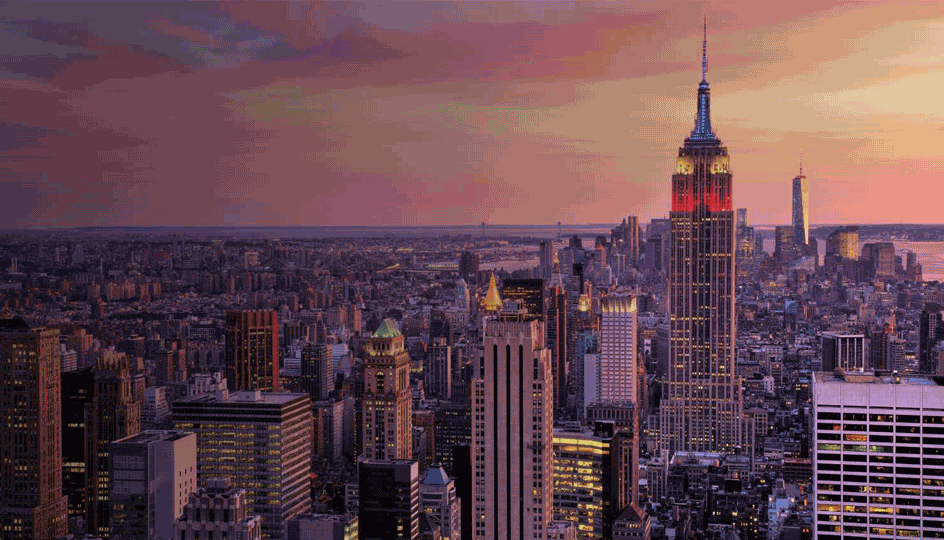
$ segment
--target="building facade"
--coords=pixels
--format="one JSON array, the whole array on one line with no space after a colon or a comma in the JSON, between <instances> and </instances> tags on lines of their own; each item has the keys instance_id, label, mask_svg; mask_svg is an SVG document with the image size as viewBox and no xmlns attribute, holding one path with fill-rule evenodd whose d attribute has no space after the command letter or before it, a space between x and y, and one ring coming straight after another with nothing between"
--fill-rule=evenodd
<instances>
[{"instance_id":1,"label":"building facade","mask_svg":"<svg viewBox=\"0 0 944 540\"><path fill-rule=\"evenodd\" d=\"M876 375L872 373L816 373L812 384L813 416L812 456L814 465L815 537L820 540L838 540L846 538L911 537L944 538L944 388L932 379L921 376Z\"/></svg>"},{"instance_id":2,"label":"building facade","mask_svg":"<svg viewBox=\"0 0 944 540\"><path fill-rule=\"evenodd\" d=\"M637 336L638 332L637 315L637 303L635 297L604 297L602 303L600 338L599 380L599 401L612 403L629 402L638 402L639 366L637 360Z\"/></svg>"},{"instance_id":3,"label":"building facade","mask_svg":"<svg viewBox=\"0 0 944 540\"><path fill-rule=\"evenodd\" d=\"M250 513L262 517L262 538L281 538L285 521L296 515L311 510L311 475L313 447L312 405L308 394L267 393L256 390L232 393L203 394L176 400L172 406L175 429L193 432L197 437L197 479L200 487L208 487L211 478L230 478L234 487L246 490L246 502Z\"/></svg>"},{"instance_id":4,"label":"building facade","mask_svg":"<svg viewBox=\"0 0 944 540\"><path fill-rule=\"evenodd\" d=\"M152 430L109 443L110 472L112 477L110 485L110 537L123 540L175 540L177 536L177 521L182 515L190 494L196 491L196 436L189 432Z\"/></svg>"},{"instance_id":5,"label":"building facade","mask_svg":"<svg viewBox=\"0 0 944 540\"><path fill-rule=\"evenodd\" d=\"M472 397L473 422L472 447L474 474L474 501L473 538L483 540L541 540L546 539L553 512L552 429L553 422L551 361L550 352L545 346L544 325L538 320L517 314L500 314L484 322L483 353L475 364Z\"/></svg>"},{"instance_id":6,"label":"building facade","mask_svg":"<svg viewBox=\"0 0 944 540\"><path fill-rule=\"evenodd\" d=\"M421 510L432 524L439 527L442 540L461 540L461 502L457 494L455 481L449 477L441 466L435 465L428 470L420 485L420 504Z\"/></svg>"},{"instance_id":7,"label":"building facade","mask_svg":"<svg viewBox=\"0 0 944 540\"><path fill-rule=\"evenodd\" d=\"M226 347L225 351L226 373L229 389L234 391L243 390L260 390L272 392L279 392L278 317L274 310L241 310L228 313L226 325Z\"/></svg>"},{"instance_id":8,"label":"building facade","mask_svg":"<svg viewBox=\"0 0 944 540\"><path fill-rule=\"evenodd\" d=\"M132 383L133 379L128 358L124 353L118 353L113 350L105 350L98 362L95 377L95 387L92 400L86 408L87 449L86 453L87 489L87 525L89 533L104 536L109 535L110 501L110 469L109 444L113 441L141 433L141 402L134 399Z\"/></svg>"},{"instance_id":9,"label":"building facade","mask_svg":"<svg viewBox=\"0 0 944 540\"><path fill-rule=\"evenodd\" d=\"M235 488L229 478L210 478L205 481L206 486L199 488L188 496L188 500L180 518L176 523L176 540L206 540L213 539L248 540L262 540L262 519L257 515L253 515L247 502L247 490Z\"/></svg>"},{"instance_id":10,"label":"building facade","mask_svg":"<svg viewBox=\"0 0 944 540\"><path fill-rule=\"evenodd\" d=\"M51 540L66 534L68 504L62 489L62 450L60 357L59 330L32 326L21 319L2 319L0 323L0 465L0 539L29 538Z\"/></svg>"},{"instance_id":11,"label":"building facade","mask_svg":"<svg viewBox=\"0 0 944 540\"><path fill-rule=\"evenodd\" d=\"M809 244L810 235L809 234L810 223L809 210L809 190L806 176L802 175L802 168L799 174L792 180L792 223L794 236L793 239L795 245L802 246Z\"/></svg>"},{"instance_id":12,"label":"building facade","mask_svg":"<svg viewBox=\"0 0 944 540\"><path fill-rule=\"evenodd\" d=\"M410 357L405 348L405 339L392 320L386 319L371 336L363 369L364 383L364 393L362 399L362 428L363 456L369 459L394 459L399 460L412 459L412 399L409 379Z\"/></svg>"},{"instance_id":13,"label":"building facade","mask_svg":"<svg viewBox=\"0 0 944 540\"><path fill-rule=\"evenodd\" d=\"M831 371L837 368L848 370L860 370L868 367L867 353L865 343L865 336L861 334L843 334L826 332L822 334L822 371Z\"/></svg>"},{"instance_id":14,"label":"building facade","mask_svg":"<svg viewBox=\"0 0 944 540\"><path fill-rule=\"evenodd\" d=\"M739 382L735 374L735 320L734 213L732 209L732 181L727 150L712 130L710 118L710 91L706 76L707 60L703 50L703 76L698 88L698 102L695 127L679 151L675 173L672 178L670 265L668 273L668 309L670 322L669 369L661 406L661 451L671 456L676 450L732 450L740 445L742 405Z\"/></svg>"},{"instance_id":15,"label":"building facade","mask_svg":"<svg viewBox=\"0 0 944 540\"><path fill-rule=\"evenodd\" d=\"M420 483L418 462L410 460L386 460L364 459L358 463L359 494L358 513L360 540L417 540L420 533Z\"/></svg>"}]
</instances>

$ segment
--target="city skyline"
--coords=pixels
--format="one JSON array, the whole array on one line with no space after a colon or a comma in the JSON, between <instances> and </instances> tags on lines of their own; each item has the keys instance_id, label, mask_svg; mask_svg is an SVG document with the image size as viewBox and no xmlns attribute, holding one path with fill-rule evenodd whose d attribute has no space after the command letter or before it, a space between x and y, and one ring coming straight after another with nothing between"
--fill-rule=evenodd
<instances>
[{"instance_id":1,"label":"city skyline","mask_svg":"<svg viewBox=\"0 0 944 540\"><path fill-rule=\"evenodd\" d=\"M671 3L633 7L600 3L398 3L396 13L379 4L293 2L256 5L139 2L120 5L77 3L7 3L0 35L11 52L0 65L1 180L6 194L0 227L216 225L235 226L394 226L493 223L602 223L617 215L639 215L643 221L668 214L672 143L691 126L690 83L697 76L702 16L707 16L711 80L716 90L715 125L737 158L730 163L739 180L734 206L750 208L753 223L790 223L790 209L776 201L788 198L800 148L810 181L811 223L915 222L937 222L933 200L908 197L934 178L936 125L932 89L937 87L933 46L943 8L925 3L821 4L794 3L775 14L747 2Z\"/></svg>"}]
</instances>

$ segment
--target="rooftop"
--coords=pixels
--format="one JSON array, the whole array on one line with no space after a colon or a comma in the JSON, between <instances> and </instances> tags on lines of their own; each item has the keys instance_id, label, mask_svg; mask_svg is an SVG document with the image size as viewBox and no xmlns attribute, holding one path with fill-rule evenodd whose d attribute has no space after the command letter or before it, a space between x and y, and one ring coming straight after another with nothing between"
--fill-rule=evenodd
<instances>
[{"instance_id":1,"label":"rooftop","mask_svg":"<svg viewBox=\"0 0 944 540\"><path fill-rule=\"evenodd\" d=\"M396 324L392 319L387 318L383 320L381 324L371 336L373 338L394 338L402 335L400 331L397 329Z\"/></svg>"},{"instance_id":2,"label":"rooftop","mask_svg":"<svg viewBox=\"0 0 944 540\"><path fill-rule=\"evenodd\" d=\"M270 405L279 405L286 404L300 398L309 397L308 394L280 392L244 391L238 391L225 393L220 392L212 393L198 394L193 396L180 398L177 402L182 403L218 403L223 404L246 403L256 403Z\"/></svg>"},{"instance_id":3,"label":"rooftop","mask_svg":"<svg viewBox=\"0 0 944 540\"><path fill-rule=\"evenodd\" d=\"M118 443L145 444L161 441L174 441L182 439L189 436L194 436L192 433L180 430L149 430L113 442Z\"/></svg>"},{"instance_id":4,"label":"rooftop","mask_svg":"<svg viewBox=\"0 0 944 540\"><path fill-rule=\"evenodd\" d=\"M821 383L879 384L888 384L916 386L941 386L942 378L911 374L896 374L854 371L844 372L838 370L834 372L819 372L814 374L815 382Z\"/></svg>"}]
</instances>

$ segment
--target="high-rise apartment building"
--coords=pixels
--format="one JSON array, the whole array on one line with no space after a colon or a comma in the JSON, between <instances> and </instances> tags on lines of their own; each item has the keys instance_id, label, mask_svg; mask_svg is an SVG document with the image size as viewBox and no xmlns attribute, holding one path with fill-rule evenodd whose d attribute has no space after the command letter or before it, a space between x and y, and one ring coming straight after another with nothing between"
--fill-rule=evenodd
<instances>
[{"instance_id":1,"label":"high-rise apartment building","mask_svg":"<svg viewBox=\"0 0 944 540\"><path fill-rule=\"evenodd\" d=\"M22 538L52 540L66 534L68 504L62 489L62 446L59 330L32 326L21 319L0 319L0 428L0 537L5 539Z\"/></svg>"},{"instance_id":2,"label":"high-rise apartment building","mask_svg":"<svg viewBox=\"0 0 944 540\"><path fill-rule=\"evenodd\" d=\"M669 370L661 405L661 421L662 451L671 455L678 450L701 451L732 451L740 445L741 409L740 385L735 373L735 320L734 213L732 209L732 181L727 150L712 130L710 116L710 91L706 76L707 61L703 42L702 79L699 85L695 127L679 151L675 173L672 178L670 265L668 273L668 309L670 321Z\"/></svg>"},{"instance_id":3,"label":"high-rise apartment building","mask_svg":"<svg viewBox=\"0 0 944 540\"><path fill-rule=\"evenodd\" d=\"M806 176L802 174L802 167L800 173L792 180L792 211L793 241L796 246L804 246L808 244L810 237L809 230L810 226L809 207L809 190Z\"/></svg>"},{"instance_id":4,"label":"high-rise apartment building","mask_svg":"<svg viewBox=\"0 0 944 540\"><path fill-rule=\"evenodd\" d=\"M226 347L225 351L226 373L229 389L234 391L243 390L257 390L279 392L278 317L274 310L241 310L228 313L226 325Z\"/></svg>"},{"instance_id":5,"label":"high-rise apartment building","mask_svg":"<svg viewBox=\"0 0 944 540\"><path fill-rule=\"evenodd\" d=\"M262 521L260 516L252 514L247 499L247 490L234 487L230 478L210 478L204 481L206 485L189 494L187 503L176 525L176 540L206 540L213 539L250 540L262 540Z\"/></svg>"},{"instance_id":6,"label":"high-rise apartment building","mask_svg":"<svg viewBox=\"0 0 944 540\"><path fill-rule=\"evenodd\" d=\"M175 401L172 406L175 429L192 432L197 435L197 479L200 487L209 487L209 478L231 478L234 487L247 490L246 501L250 513L262 517L262 538L282 538L284 522L297 514L311 510L312 426L312 404L308 394L270 393L256 391L222 392L192 396Z\"/></svg>"},{"instance_id":7,"label":"high-rise apartment building","mask_svg":"<svg viewBox=\"0 0 944 540\"><path fill-rule=\"evenodd\" d=\"M848 370L861 370L868 367L868 361L865 344L865 336L861 334L845 334L826 332L822 333L822 371L831 371L837 368Z\"/></svg>"},{"instance_id":8,"label":"high-rise apartment building","mask_svg":"<svg viewBox=\"0 0 944 540\"><path fill-rule=\"evenodd\" d=\"M920 376L877 375L870 373L847 372L838 376L832 373L815 373L812 385L814 429L812 439L815 511L814 539L823 540L839 540L847 538L901 538L916 537L933 538L944 536L944 516L941 509L944 496L944 389L935 380Z\"/></svg>"},{"instance_id":9,"label":"high-rise apartment building","mask_svg":"<svg viewBox=\"0 0 944 540\"><path fill-rule=\"evenodd\" d=\"M189 432L152 430L111 442L109 446L111 480L110 489L110 536L123 540L175 540L177 536L177 521L182 515L190 494L196 491L197 464L196 459L196 436Z\"/></svg>"},{"instance_id":10,"label":"high-rise apartment building","mask_svg":"<svg viewBox=\"0 0 944 540\"><path fill-rule=\"evenodd\" d=\"M420 493L420 482L418 462L409 460L387 460L365 459L358 463L358 479L359 491L358 516L360 540L415 540L419 539Z\"/></svg>"},{"instance_id":11,"label":"high-rise apartment building","mask_svg":"<svg viewBox=\"0 0 944 540\"><path fill-rule=\"evenodd\" d=\"M604 297L602 303L600 338L599 382L599 393L600 401L613 403L624 402L638 402L639 366L637 362L637 303L635 297Z\"/></svg>"},{"instance_id":12,"label":"high-rise apartment building","mask_svg":"<svg viewBox=\"0 0 944 540\"><path fill-rule=\"evenodd\" d=\"M327 344L317 344L309 343L302 349L300 371L302 389L309 394L313 402L328 399L330 393L335 387L335 377L332 350L331 346Z\"/></svg>"},{"instance_id":13,"label":"high-rise apartment building","mask_svg":"<svg viewBox=\"0 0 944 540\"><path fill-rule=\"evenodd\" d=\"M508 278L503 281L501 295L505 301L513 301L517 303L519 310L524 308L529 314L539 317L542 321L545 315L544 284L544 279L514 278Z\"/></svg>"},{"instance_id":14,"label":"high-rise apartment building","mask_svg":"<svg viewBox=\"0 0 944 540\"><path fill-rule=\"evenodd\" d=\"M410 358L405 348L405 339L391 319L385 319L369 339L367 354L363 368L364 388L362 399L362 427L363 456L369 459L392 460L403 460L412 459L412 398L409 380Z\"/></svg>"},{"instance_id":15,"label":"high-rise apartment building","mask_svg":"<svg viewBox=\"0 0 944 540\"><path fill-rule=\"evenodd\" d=\"M133 379L127 355L106 349L98 361L95 377L95 387L92 400L86 407L87 470L87 525L89 533L104 536L109 535L110 501L110 472L109 443L141 432L141 402L134 399L132 388Z\"/></svg>"},{"instance_id":16,"label":"high-rise apartment building","mask_svg":"<svg viewBox=\"0 0 944 540\"><path fill-rule=\"evenodd\" d=\"M544 325L538 320L517 314L501 314L484 322L483 355L475 364L472 389L473 411L472 456L474 469L473 538L481 540L542 540L546 538L553 511L552 432L553 423L551 359L549 350L545 346Z\"/></svg>"}]
</instances>

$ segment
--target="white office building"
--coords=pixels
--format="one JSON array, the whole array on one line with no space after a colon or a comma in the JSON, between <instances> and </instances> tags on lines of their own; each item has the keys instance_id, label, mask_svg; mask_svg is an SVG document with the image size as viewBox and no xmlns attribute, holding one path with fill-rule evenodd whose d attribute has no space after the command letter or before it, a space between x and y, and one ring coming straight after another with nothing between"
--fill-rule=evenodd
<instances>
[{"instance_id":1,"label":"white office building","mask_svg":"<svg viewBox=\"0 0 944 540\"><path fill-rule=\"evenodd\" d=\"M816 503L814 535L819 540L894 537L944 538L944 388L930 378L917 376L879 375L859 372L816 373L813 382L813 435L814 491Z\"/></svg>"}]
</instances>

